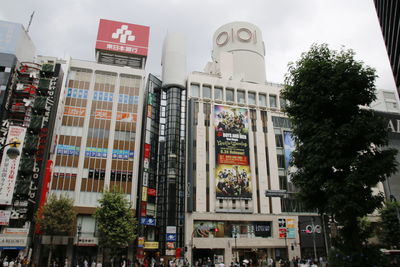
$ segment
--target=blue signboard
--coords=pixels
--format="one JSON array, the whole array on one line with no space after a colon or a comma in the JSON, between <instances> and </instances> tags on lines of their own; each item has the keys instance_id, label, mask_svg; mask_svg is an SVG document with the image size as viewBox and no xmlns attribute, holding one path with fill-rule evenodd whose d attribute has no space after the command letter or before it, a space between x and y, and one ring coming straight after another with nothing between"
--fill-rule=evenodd
<instances>
[{"instance_id":1,"label":"blue signboard","mask_svg":"<svg viewBox=\"0 0 400 267\"><path fill-rule=\"evenodd\" d=\"M175 242L176 240L176 234L174 233L167 233L166 236L166 241L169 242Z\"/></svg>"},{"instance_id":2,"label":"blue signboard","mask_svg":"<svg viewBox=\"0 0 400 267\"><path fill-rule=\"evenodd\" d=\"M87 99L88 97L88 90L82 89L72 88L68 88L67 91L67 97L77 98L82 99Z\"/></svg>"},{"instance_id":3,"label":"blue signboard","mask_svg":"<svg viewBox=\"0 0 400 267\"><path fill-rule=\"evenodd\" d=\"M152 218L142 217L140 219L140 224L144 225L155 226L156 226L156 219Z\"/></svg>"}]
</instances>

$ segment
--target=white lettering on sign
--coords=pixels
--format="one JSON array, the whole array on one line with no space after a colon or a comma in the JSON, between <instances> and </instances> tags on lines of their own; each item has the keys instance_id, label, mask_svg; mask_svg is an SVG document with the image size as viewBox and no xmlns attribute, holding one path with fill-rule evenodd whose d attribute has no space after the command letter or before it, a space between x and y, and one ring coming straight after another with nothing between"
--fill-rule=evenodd
<instances>
[{"instance_id":1,"label":"white lettering on sign","mask_svg":"<svg viewBox=\"0 0 400 267\"><path fill-rule=\"evenodd\" d=\"M247 43L253 40L253 43L257 43L257 38L256 31L255 29L252 33L249 29L245 28L240 28L236 30L232 28L230 31L230 35L227 30L220 33L219 33L216 39L216 44L221 47L222 46L226 45L229 41L233 42L236 40Z\"/></svg>"},{"instance_id":2,"label":"white lettering on sign","mask_svg":"<svg viewBox=\"0 0 400 267\"><path fill-rule=\"evenodd\" d=\"M395 133L400 133L400 120L396 120L396 121L395 125L392 120L389 120L388 123L387 127L388 131ZM396 124L396 128L395 126Z\"/></svg>"}]
</instances>

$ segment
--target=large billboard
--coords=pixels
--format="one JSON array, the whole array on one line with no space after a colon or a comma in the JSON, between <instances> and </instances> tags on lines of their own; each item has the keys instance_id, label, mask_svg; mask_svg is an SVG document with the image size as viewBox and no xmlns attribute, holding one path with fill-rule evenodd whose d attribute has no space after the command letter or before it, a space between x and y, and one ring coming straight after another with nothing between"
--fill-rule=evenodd
<instances>
[{"instance_id":1,"label":"large billboard","mask_svg":"<svg viewBox=\"0 0 400 267\"><path fill-rule=\"evenodd\" d=\"M216 160L216 198L223 198L252 199L251 173L249 159L248 124L248 113L247 109L241 108L235 108L226 106L216 105L214 107L215 146Z\"/></svg>"},{"instance_id":2,"label":"large billboard","mask_svg":"<svg viewBox=\"0 0 400 267\"><path fill-rule=\"evenodd\" d=\"M142 55L143 56L147 56L148 52L149 32L149 27L121 22L107 20L101 19L99 24L99 28L96 43L96 49L103 50L113 51L121 53Z\"/></svg>"}]
</instances>

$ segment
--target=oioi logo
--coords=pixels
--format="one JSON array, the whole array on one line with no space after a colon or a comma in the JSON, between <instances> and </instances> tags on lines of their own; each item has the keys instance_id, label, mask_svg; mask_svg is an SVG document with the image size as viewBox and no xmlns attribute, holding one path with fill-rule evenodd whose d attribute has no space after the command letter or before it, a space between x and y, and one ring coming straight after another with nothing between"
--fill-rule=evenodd
<instances>
[{"instance_id":1,"label":"oioi logo","mask_svg":"<svg viewBox=\"0 0 400 267\"><path fill-rule=\"evenodd\" d=\"M112 33L112 38L114 39L118 39L119 37L119 41L122 43L126 43L128 39L128 41L135 41L135 38L137 38L133 35L131 30L128 30L128 25L121 25L121 28L117 29L116 32Z\"/></svg>"},{"instance_id":2,"label":"oioi logo","mask_svg":"<svg viewBox=\"0 0 400 267\"><path fill-rule=\"evenodd\" d=\"M322 230L320 225L307 225L305 228L305 230L301 230L304 232L308 234L314 233L314 232L318 234L319 234L323 231Z\"/></svg>"}]
</instances>

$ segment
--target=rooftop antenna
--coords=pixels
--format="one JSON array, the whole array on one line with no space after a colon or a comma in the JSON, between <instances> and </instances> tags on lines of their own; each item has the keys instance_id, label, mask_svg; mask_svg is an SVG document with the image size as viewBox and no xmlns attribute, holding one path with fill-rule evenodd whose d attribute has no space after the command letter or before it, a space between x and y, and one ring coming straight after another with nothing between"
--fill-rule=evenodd
<instances>
[{"instance_id":1,"label":"rooftop antenna","mask_svg":"<svg viewBox=\"0 0 400 267\"><path fill-rule=\"evenodd\" d=\"M28 33L29 31L30 26L32 22L32 20L35 12L34 10L32 14L31 14L29 22L27 28L26 32Z\"/></svg>"}]
</instances>

